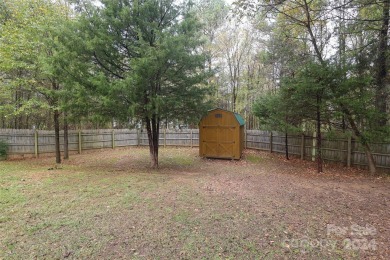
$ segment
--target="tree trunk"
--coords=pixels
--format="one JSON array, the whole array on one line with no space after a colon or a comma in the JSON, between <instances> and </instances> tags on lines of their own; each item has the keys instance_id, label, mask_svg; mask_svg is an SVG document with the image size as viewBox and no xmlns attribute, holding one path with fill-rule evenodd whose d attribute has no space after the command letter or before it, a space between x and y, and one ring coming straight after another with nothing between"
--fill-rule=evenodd
<instances>
[{"instance_id":1,"label":"tree trunk","mask_svg":"<svg viewBox=\"0 0 390 260\"><path fill-rule=\"evenodd\" d=\"M15 93L15 106L18 111L19 108L19 99L18 90L16 90ZM18 124L18 120L20 116L16 115L14 119L14 129L19 129Z\"/></svg>"},{"instance_id":2,"label":"tree trunk","mask_svg":"<svg viewBox=\"0 0 390 260\"><path fill-rule=\"evenodd\" d=\"M67 114L68 113L64 112L64 129L63 127L64 131L64 160L69 159L68 139L68 127Z\"/></svg>"},{"instance_id":3,"label":"tree trunk","mask_svg":"<svg viewBox=\"0 0 390 260\"><path fill-rule=\"evenodd\" d=\"M388 97L388 93L386 81L387 73L387 62L388 40L389 18L389 12L390 0L383 0L382 20L382 24L379 36L379 41L377 58L376 67L376 87L375 104L377 109L382 115L378 122L379 126L385 126L387 122L387 110L386 105Z\"/></svg>"},{"instance_id":4,"label":"tree trunk","mask_svg":"<svg viewBox=\"0 0 390 260\"><path fill-rule=\"evenodd\" d=\"M54 112L54 121L55 139L55 149L56 159L56 163L59 164L61 163L61 159L60 144L60 130L59 117L59 113L58 109L55 109Z\"/></svg>"},{"instance_id":5,"label":"tree trunk","mask_svg":"<svg viewBox=\"0 0 390 260\"><path fill-rule=\"evenodd\" d=\"M233 86L232 97L232 111L235 112L237 111L235 111L236 109L236 95L237 97L236 92L236 86L234 82Z\"/></svg>"},{"instance_id":6,"label":"tree trunk","mask_svg":"<svg viewBox=\"0 0 390 260\"><path fill-rule=\"evenodd\" d=\"M322 51L319 47L317 43L317 40L311 26L312 24L312 17L311 17L309 4L307 0L304 0L304 11L306 15L306 18L305 25L309 34L310 38L311 39L309 39L312 44L316 55L320 63L324 65L324 61L322 57Z\"/></svg>"},{"instance_id":7,"label":"tree trunk","mask_svg":"<svg viewBox=\"0 0 390 260\"><path fill-rule=\"evenodd\" d=\"M323 171L322 158L322 154L321 147L322 149L322 145L321 122L321 118L320 105L321 99L319 94L317 94L317 105L316 110L317 124L316 128L317 134L316 138L317 150L317 171L318 173L322 173Z\"/></svg>"},{"instance_id":8,"label":"tree trunk","mask_svg":"<svg viewBox=\"0 0 390 260\"><path fill-rule=\"evenodd\" d=\"M159 138L159 127L160 121L157 117L157 116L153 115L152 118L146 117L145 120L149 144L150 155L151 159L151 167L154 168L158 168L158 158Z\"/></svg>"},{"instance_id":9,"label":"tree trunk","mask_svg":"<svg viewBox=\"0 0 390 260\"><path fill-rule=\"evenodd\" d=\"M369 171L371 174L375 174L376 172L376 166L375 161L373 157L373 155L370 148L368 144L363 144L363 146L365 149L365 151L367 159Z\"/></svg>"},{"instance_id":10,"label":"tree trunk","mask_svg":"<svg viewBox=\"0 0 390 260\"><path fill-rule=\"evenodd\" d=\"M343 108L343 110L353 131L354 131L355 136L357 137L363 146L364 147L367 159L369 170L371 174L375 174L376 172L376 166L374 158L369 145L362 134L361 133L356 125L354 120L352 116L347 109Z\"/></svg>"}]
</instances>

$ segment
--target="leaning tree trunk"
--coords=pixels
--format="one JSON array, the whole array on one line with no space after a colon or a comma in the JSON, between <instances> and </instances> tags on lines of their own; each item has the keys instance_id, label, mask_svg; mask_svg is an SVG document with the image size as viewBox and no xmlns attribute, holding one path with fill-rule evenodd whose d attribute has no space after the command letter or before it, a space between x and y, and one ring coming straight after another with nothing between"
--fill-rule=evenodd
<instances>
[{"instance_id":1,"label":"leaning tree trunk","mask_svg":"<svg viewBox=\"0 0 390 260\"><path fill-rule=\"evenodd\" d=\"M369 170L371 174L375 174L376 172L376 167L375 160L374 160L372 152L369 145L367 144L363 144L363 146L365 149L365 151L367 159Z\"/></svg>"},{"instance_id":2,"label":"leaning tree trunk","mask_svg":"<svg viewBox=\"0 0 390 260\"><path fill-rule=\"evenodd\" d=\"M369 170L371 174L375 174L376 172L376 166L375 162L370 146L356 125L354 120L348 110L344 109L343 109L345 114L346 114L348 121L355 135L360 141L364 148L367 159Z\"/></svg>"},{"instance_id":3,"label":"leaning tree trunk","mask_svg":"<svg viewBox=\"0 0 390 260\"><path fill-rule=\"evenodd\" d=\"M158 158L159 138L159 127L160 121L156 115L153 115L152 118L146 117L145 120L148 138L151 161L151 167L154 168L158 168Z\"/></svg>"},{"instance_id":4,"label":"leaning tree trunk","mask_svg":"<svg viewBox=\"0 0 390 260\"><path fill-rule=\"evenodd\" d=\"M55 139L55 149L56 159L56 163L59 164L61 163L61 159L60 144L60 127L59 118L60 114L57 108L54 111L54 121Z\"/></svg>"},{"instance_id":5,"label":"leaning tree trunk","mask_svg":"<svg viewBox=\"0 0 390 260\"><path fill-rule=\"evenodd\" d=\"M369 170L371 174L375 174L376 172L376 166L374 158L370 148L370 146L362 134L359 130L351 114L348 109L341 105L341 107L353 131L355 135L359 140L362 145L363 145L367 159L368 163Z\"/></svg>"}]
</instances>

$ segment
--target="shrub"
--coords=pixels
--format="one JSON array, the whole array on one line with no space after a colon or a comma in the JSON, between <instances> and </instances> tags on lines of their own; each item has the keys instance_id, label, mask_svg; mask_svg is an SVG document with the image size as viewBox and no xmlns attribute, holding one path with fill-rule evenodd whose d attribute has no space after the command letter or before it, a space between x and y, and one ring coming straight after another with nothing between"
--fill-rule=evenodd
<instances>
[{"instance_id":1,"label":"shrub","mask_svg":"<svg viewBox=\"0 0 390 260\"><path fill-rule=\"evenodd\" d=\"M8 145L6 141L2 140L0 140L0 158L3 158L1 157L5 158L7 155L7 151Z\"/></svg>"}]
</instances>

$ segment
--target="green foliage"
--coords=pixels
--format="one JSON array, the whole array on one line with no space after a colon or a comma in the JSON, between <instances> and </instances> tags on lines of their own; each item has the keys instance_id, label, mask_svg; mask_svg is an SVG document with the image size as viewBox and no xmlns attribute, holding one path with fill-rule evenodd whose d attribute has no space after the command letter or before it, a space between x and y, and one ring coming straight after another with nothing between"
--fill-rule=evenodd
<instances>
[{"instance_id":1,"label":"green foliage","mask_svg":"<svg viewBox=\"0 0 390 260\"><path fill-rule=\"evenodd\" d=\"M389 127L380 127L376 123L382 115L378 112L373 104L373 100L375 94L371 85L373 80L368 76L361 76L357 73L355 73L354 68L349 68L350 75L346 76L348 72L333 64L324 64L308 63L296 72L293 78L289 77L282 80L282 85L276 94L270 94L263 96L255 103L253 112L258 117L263 128L270 130L288 131L293 131L299 129L305 130L317 120L316 113L318 107L320 114L320 118L323 131L344 130L349 129L355 131L352 126L356 127L359 133L358 139L363 143L367 143L382 140L389 135ZM343 119L345 122L345 129L341 129L340 123Z\"/></svg>"},{"instance_id":2,"label":"green foliage","mask_svg":"<svg viewBox=\"0 0 390 260\"><path fill-rule=\"evenodd\" d=\"M288 104L284 101L282 96L280 92L276 93L277 94L269 93L262 96L254 103L253 108L253 114L259 118L259 123L261 128L267 130L274 131L291 132L295 132L299 130L299 121L297 121L292 117L294 116Z\"/></svg>"},{"instance_id":3,"label":"green foliage","mask_svg":"<svg viewBox=\"0 0 390 260\"><path fill-rule=\"evenodd\" d=\"M210 89L205 85L205 79L210 75L204 72L205 55L199 52L199 46L203 43L200 39L200 25L187 6L177 4L172 1L160 1L156 0L138 1L123 0L121 1L103 1L103 7L99 8L89 5L80 20L78 37L74 41L87 43L77 50L79 57L86 63L92 62L96 66L86 66L82 69L77 68L85 77L79 75L80 83L99 96L98 112L125 121L132 117L142 120L156 116L161 119L176 119L186 122L196 122L202 114L210 107L205 97L210 93ZM71 48L76 43L71 41Z\"/></svg>"},{"instance_id":4,"label":"green foliage","mask_svg":"<svg viewBox=\"0 0 390 260\"><path fill-rule=\"evenodd\" d=\"M317 120L317 110L319 110L321 123L325 123L329 122L329 118L332 114L329 105L329 92L328 87L333 77L324 70L321 64L309 63L302 68L296 71L294 77L286 77L282 79L281 86L276 93L270 93L262 97L255 103L253 113L260 119L260 125L264 126L270 130L277 130L285 132L289 132L303 130L304 124L308 124Z\"/></svg>"},{"instance_id":5,"label":"green foliage","mask_svg":"<svg viewBox=\"0 0 390 260\"><path fill-rule=\"evenodd\" d=\"M8 143L5 141L0 139L0 158L3 158L7 156Z\"/></svg>"},{"instance_id":6,"label":"green foliage","mask_svg":"<svg viewBox=\"0 0 390 260\"><path fill-rule=\"evenodd\" d=\"M63 78L64 72L58 58L65 55L67 59L71 58L64 51L58 38L64 28L68 25L71 12L67 5L59 1L54 2L49 0L35 0L29 1L17 0L13 1L5 0L0 6L1 25L0 46L0 68L2 80L0 86L2 93L0 97L0 116L21 117L38 117L48 111L59 109L62 94L65 83Z\"/></svg>"}]
</instances>

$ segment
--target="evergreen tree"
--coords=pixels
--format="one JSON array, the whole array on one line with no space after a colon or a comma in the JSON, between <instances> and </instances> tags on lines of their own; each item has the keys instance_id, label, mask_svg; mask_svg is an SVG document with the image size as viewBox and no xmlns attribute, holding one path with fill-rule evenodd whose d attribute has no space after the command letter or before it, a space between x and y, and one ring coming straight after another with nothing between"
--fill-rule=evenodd
<instances>
[{"instance_id":1,"label":"evergreen tree","mask_svg":"<svg viewBox=\"0 0 390 260\"><path fill-rule=\"evenodd\" d=\"M82 15L77 43L83 42L86 44L78 48L79 57L86 63L91 62L94 66L86 66L84 70L80 70L83 75L78 77L83 85L95 91L101 99L102 103L97 112L108 115L118 119L127 120L133 117L143 122L148 135L152 167L158 167L159 130L162 119L176 119L186 122L196 121L209 108L206 96L210 91L203 84L208 75L204 69L206 55L200 52L201 41L199 24L191 12L190 4L180 5L171 0L102 0L102 6L97 7L88 2L78 3Z\"/></svg>"}]
</instances>

